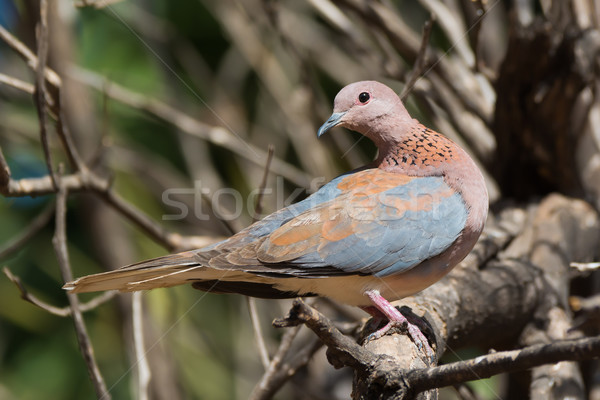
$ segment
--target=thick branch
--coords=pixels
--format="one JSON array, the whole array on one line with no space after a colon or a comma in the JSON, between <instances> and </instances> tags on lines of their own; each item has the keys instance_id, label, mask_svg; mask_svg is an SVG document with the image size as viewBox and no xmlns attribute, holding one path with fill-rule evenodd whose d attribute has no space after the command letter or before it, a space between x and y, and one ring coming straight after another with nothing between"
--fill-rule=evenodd
<instances>
[{"instance_id":1,"label":"thick branch","mask_svg":"<svg viewBox=\"0 0 600 400\"><path fill-rule=\"evenodd\" d=\"M499 214L499 218L491 220L484 235L468 258L446 278L416 296L401 301L419 315L425 314L436 333L438 349L450 345L454 350L462 345L499 346L516 339L547 296L549 284L543 270L544 266L515 260L531 253L531 246L543 245L555 249L562 249L563 262L567 267L569 259L594 251L599 235L598 218L594 210L584 202L553 195L544 200L539 207L531 209L529 221L540 219L531 230L521 231L521 227L528 221L522 213L509 209ZM600 356L600 339L589 339L558 341L531 346L521 350L484 356L470 361L432 369L415 368L419 355L418 351L408 351L413 342L393 340L391 336L371 341L363 348L341 333L322 315L298 300L286 319L278 322L276 326L289 326L304 323L318 335L329 348L330 362L336 367L349 366L357 370L354 398L367 398L376 392L395 393L400 398L411 393L489 376L505 371L520 370L564 360L579 360ZM563 229L570 235L585 238L574 244L565 244L561 233ZM531 237L513 236L520 231ZM549 214L559 216L555 218L540 218Z\"/></svg>"},{"instance_id":2,"label":"thick branch","mask_svg":"<svg viewBox=\"0 0 600 400\"><path fill-rule=\"evenodd\" d=\"M330 358L330 362L334 362L334 367L339 368L346 366L350 366L356 369L363 369L365 365L370 361L374 361L375 357L372 354L361 347L353 340L339 331L328 319L315 309L309 306L300 299L296 299L291 310L286 318L273 321L273 325L280 328L297 326L301 324L304 324L316 333L319 338L324 342L335 355L335 359Z\"/></svg>"},{"instance_id":3,"label":"thick branch","mask_svg":"<svg viewBox=\"0 0 600 400\"><path fill-rule=\"evenodd\" d=\"M472 380L484 379L500 373L526 370L539 365L557 363L561 361L577 361L588 360L600 357L600 337L568 340L546 344L535 345L519 350L500 352L478 357L474 359L421 370L413 370L398 376L398 380L403 379L410 388L416 392L455 384Z\"/></svg>"},{"instance_id":4,"label":"thick branch","mask_svg":"<svg viewBox=\"0 0 600 400\"><path fill-rule=\"evenodd\" d=\"M600 337L569 340L531 346L523 349L489 354L471 360L453 363L438 367L407 370L385 358L362 348L342 333L324 316L316 310L298 299L286 319L274 321L275 326L280 327L294 326L298 324L305 324L318 335L321 340L328 346L330 351L342 364L335 367L348 366L363 372L368 371L372 379L387 382L387 390L393 389L403 396L431 389L458 384L471 380L485 379L500 373L519 371L546 364L551 364L563 361L581 361L600 357Z\"/></svg>"}]
</instances>

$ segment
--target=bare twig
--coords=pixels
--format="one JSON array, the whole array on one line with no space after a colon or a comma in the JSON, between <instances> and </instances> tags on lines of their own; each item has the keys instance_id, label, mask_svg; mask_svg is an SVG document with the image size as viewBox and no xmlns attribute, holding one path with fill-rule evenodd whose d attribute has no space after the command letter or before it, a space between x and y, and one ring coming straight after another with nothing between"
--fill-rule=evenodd
<instances>
[{"instance_id":1,"label":"bare twig","mask_svg":"<svg viewBox=\"0 0 600 400\"><path fill-rule=\"evenodd\" d=\"M54 204L49 204L41 213L34 218L25 230L12 238L0 247L0 259L6 257L19 250L49 222L54 212L55 208Z\"/></svg>"},{"instance_id":2,"label":"bare twig","mask_svg":"<svg viewBox=\"0 0 600 400\"><path fill-rule=\"evenodd\" d=\"M56 192L51 177L47 175L39 178L24 178L17 180L10 179L2 194L6 197L23 197L28 196L35 197L50 194ZM97 190L107 190L109 182L102 179L92 174L81 174L76 174L66 175L61 177L61 184L71 192L83 191L93 186Z\"/></svg>"},{"instance_id":3,"label":"bare twig","mask_svg":"<svg viewBox=\"0 0 600 400\"><path fill-rule=\"evenodd\" d=\"M66 307L57 307L49 304L39 299L28 291L21 281L19 277L15 276L7 267L3 267L3 272L8 278L12 282L16 285L21 295L21 298L50 313L62 317L72 316L72 309L70 306ZM86 312L94 309L111 299L119 292L116 291L107 291L85 303L79 303L79 310L82 312Z\"/></svg>"},{"instance_id":4,"label":"bare twig","mask_svg":"<svg viewBox=\"0 0 600 400\"><path fill-rule=\"evenodd\" d=\"M152 114L161 119L170 123L189 135L197 137L227 149L247 160L261 166L267 158L267 153L263 150L248 143L243 143L226 129L219 126L211 126L202 122L163 102L132 91L106 79L90 71L73 66L71 75L74 79L80 82L105 93L111 98L134 108L142 110ZM301 187L309 187L310 177L305 172L274 156L271 167L272 171L282 176Z\"/></svg>"},{"instance_id":5,"label":"bare twig","mask_svg":"<svg viewBox=\"0 0 600 400\"><path fill-rule=\"evenodd\" d=\"M427 62L427 50L434 22L435 22L435 16L431 13L429 20L425 24L423 28L423 34L420 48L413 66L410 76L405 85L399 97L404 101L406 97L410 94L415 84L421 76Z\"/></svg>"},{"instance_id":6,"label":"bare twig","mask_svg":"<svg viewBox=\"0 0 600 400\"><path fill-rule=\"evenodd\" d=\"M256 341L263 366L266 370L269 368L270 360L266 346L256 306L256 299L252 297L246 296L247 304L251 321L254 331ZM271 161L274 153L274 146L269 144L268 151L268 155L262 179L258 189L258 195L254 209L253 222L257 221L262 209L262 200L264 191L266 187Z\"/></svg>"},{"instance_id":7,"label":"bare twig","mask_svg":"<svg viewBox=\"0 0 600 400\"><path fill-rule=\"evenodd\" d=\"M149 100L144 96L129 91L113 83L109 84L103 79L92 73L74 68L75 78L105 93L109 96L131 106L150 112L163 119L172 123L186 133L197 136L226 148L251 161L258 163L268 158L268 153L249 145L259 157L248 157L248 148L239 146L239 142L226 130L220 127L211 127L157 100ZM170 234L139 211L108 189L110 183L85 170L79 174L75 174L62 178L69 191L86 189L90 188L101 194L106 201L150 234L152 238L172 251L179 248L179 235ZM38 195L56 192L50 176L40 178L32 178L15 181L9 181L5 195L9 196ZM271 165L272 170L303 187L308 187L309 177L303 172L277 158L273 157ZM6 30L0 26L0 37L14 49L33 67L37 68L38 62L37 57L24 45ZM61 87L61 78L48 68L45 68L47 81L57 88ZM70 139L62 140L71 159L77 154ZM59 113L58 120L63 120ZM84 165L77 161L77 165Z\"/></svg>"},{"instance_id":8,"label":"bare twig","mask_svg":"<svg viewBox=\"0 0 600 400\"><path fill-rule=\"evenodd\" d=\"M52 164L52 156L49 147L47 128L47 115L46 96L47 96L44 73L46 68L46 64L48 52L48 26L47 17L48 7L47 0L40 0L40 20L37 31L38 37L38 43L36 73L36 83L35 87L34 98L39 120L40 136L46 164L54 189L57 190L57 178Z\"/></svg>"},{"instance_id":9,"label":"bare twig","mask_svg":"<svg viewBox=\"0 0 600 400\"><path fill-rule=\"evenodd\" d=\"M267 398L267 393L273 393L276 389L271 389L274 385L273 378L277 371L281 371L281 363L282 363L301 327L302 326L296 326L286 331L281 340L279 347L260 381L258 382L249 398L251 400L255 400Z\"/></svg>"},{"instance_id":10,"label":"bare twig","mask_svg":"<svg viewBox=\"0 0 600 400\"><path fill-rule=\"evenodd\" d=\"M97 365L92 347L82 315L77 295L72 293L66 293L70 304L80 349L84 359L98 399L106 400L110 400L111 396L107 389L106 385ZM66 241L66 204L68 193L67 189L59 182L59 190L57 194L56 205L56 229L53 242L57 256L62 277L64 282L68 282L73 279L69 259Z\"/></svg>"},{"instance_id":11,"label":"bare twig","mask_svg":"<svg viewBox=\"0 0 600 400\"><path fill-rule=\"evenodd\" d=\"M257 344L262 364L265 370L270 366L270 360L267 348L265 343L264 336L258 315L256 304L256 299L250 296L246 296L247 305L252 325L254 332L255 340Z\"/></svg>"},{"instance_id":12,"label":"bare twig","mask_svg":"<svg viewBox=\"0 0 600 400\"><path fill-rule=\"evenodd\" d=\"M267 159L262 179L258 189L258 195L256 201L253 218L253 221L256 222L259 218L262 212L263 206L262 201L267 183L268 176L270 168L274 153L274 146L269 144L267 154Z\"/></svg>"},{"instance_id":13,"label":"bare twig","mask_svg":"<svg viewBox=\"0 0 600 400\"><path fill-rule=\"evenodd\" d=\"M35 71L37 68L38 60L34 53L24 44L9 32L0 24L0 38L12 48L25 61L31 69ZM57 88L61 86L61 79L56 73L49 68L46 67L44 71L44 75L47 82L48 82L53 86Z\"/></svg>"},{"instance_id":14,"label":"bare twig","mask_svg":"<svg viewBox=\"0 0 600 400\"><path fill-rule=\"evenodd\" d=\"M600 337L559 341L548 344L541 344L528 347L518 350L499 352L481 356L471 360L453 363L427 369L408 371L403 379L406 381L407 385L417 391L422 391L437 387L441 387L472 380L487 378L500 373L522 371L539 365L557 363L563 361L581 361L600 357Z\"/></svg>"},{"instance_id":15,"label":"bare twig","mask_svg":"<svg viewBox=\"0 0 600 400\"><path fill-rule=\"evenodd\" d=\"M577 262L571 262L569 266L579 273L590 273L599 269L600 269L600 262L581 263Z\"/></svg>"},{"instance_id":16,"label":"bare twig","mask_svg":"<svg viewBox=\"0 0 600 400\"><path fill-rule=\"evenodd\" d=\"M179 242L180 235L169 232L140 210L129 203L111 189L105 190L94 187L93 189L110 205L116 210L146 232L151 238L171 251L179 248Z\"/></svg>"},{"instance_id":17,"label":"bare twig","mask_svg":"<svg viewBox=\"0 0 600 400\"><path fill-rule=\"evenodd\" d=\"M3 153L2 149L0 147L0 193L6 195L10 190L9 188L11 180L11 174L10 169L6 160Z\"/></svg>"},{"instance_id":18,"label":"bare twig","mask_svg":"<svg viewBox=\"0 0 600 400\"><path fill-rule=\"evenodd\" d=\"M35 90L35 86L29 83L2 73L0 73L0 82L20 90L29 94L33 94Z\"/></svg>"},{"instance_id":19,"label":"bare twig","mask_svg":"<svg viewBox=\"0 0 600 400\"><path fill-rule=\"evenodd\" d=\"M122 0L79 0L81 1L76 1L74 4L75 7L80 8L91 7L95 9L101 9L118 3L124 1Z\"/></svg>"},{"instance_id":20,"label":"bare twig","mask_svg":"<svg viewBox=\"0 0 600 400\"><path fill-rule=\"evenodd\" d=\"M294 376L299 369L307 365L317 351L323 347L323 342L315 336L312 341L301 348L290 361L283 362L283 358L279 358L276 363L271 363L268 369L254 389L248 400L266 400L271 398L290 378ZM298 327L294 327L291 331L297 332ZM284 354L290 349L285 347ZM291 340L287 343L291 344Z\"/></svg>"},{"instance_id":21,"label":"bare twig","mask_svg":"<svg viewBox=\"0 0 600 400\"><path fill-rule=\"evenodd\" d=\"M362 362L373 356L370 352L359 346L356 342L339 331L331 321L318 311L300 299L294 300L292 309L290 309L288 316L282 319L275 320L272 324L276 327L292 327L304 324L316 333L319 338L333 351L335 352L338 364L333 366L340 367L346 365L358 369L364 369Z\"/></svg>"},{"instance_id":22,"label":"bare twig","mask_svg":"<svg viewBox=\"0 0 600 400\"><path fill-rule=\"evenodd\" d=\"M134 340L134 346L138 376L138 400L148 400L149 396L148 390L150 384L151 374L144 343L143 308L142 296L144 292L134 292L132 296L132 317L133 321L132 325Z\"/></svg>"},{"instance_id":23,"label":"bare twig","mask_svg":"<svg viewBox=\"0 0 600 400\"><path fill-rule=\"evenodd\" d=\"M490 70L484 65L484 61L481 57L481 53L479 49L480 45L480 35L482 24L486 11L486 2L481 0L475 0L471 2L476 11L477 18L472 26L471 31L473 39L473 45L472 45L475 58L475 62L474 66L476 71L485 72L487 73Z\"/></svg>"},{"instance_id":24,"label":"bare twig","mask_svg":"<svg viewBox=\"0 0 600 400\"><path fill-rule=\"evenodd\" d=\"M78 173L61 177L61 184L67 191L91 191L97 194L112 207L144 231L155 241L170 251L187 248L195 243L209 244L215 241L210 238L200 237L185 237L168 231L144 213L126 201L111 189L109 181L94 174L86 168ZM0 153L0 193L7 197L39 196L54 193L51 178L47 176L39 178L25 178L18 180L9 179L7 185L2 186L3 172L6 180L8 168Z\"/></svg>"},{"instance_id":25,"label":"bare twig","mask_svg":"<svg viewBox=\"0 0 600 400\"><path fill-rule=\"evenodd\" d=\"M23 58L27 61L29 65L36 73L36 83L32 90L31 84L3 75L5 79L0 80L16 88L35 95L34 98L40 121L41 136L47 163L55 186L55 177L51 165L51 156L48 148L46 128L48 101L53 101L53 109L57 114L57 131L72 166L77 170L85 167L82 162L66 125L62 109L60 105L61 97L60 89L62 85L62 81L56 73L46 66L48 47L47 1L41 1L40 6L40 20L38 36L38 53L37 57L21 42L0 25L0 37ZM58 91L56 100L51 97L46 88L46 82L50 83Z\"/></svg>"},{"instance_id":26,"label":"bare twig","mask_svg":"<svg viewBox=\"0 0 600 400\"><path fill-rule=\"evenodd\" d=\"M83 162L75 145L67 125L62 106L62 91L60 91L57 96L58 96L57 114L56 129L58 135L72 167L77 171L86 170L87 168Z\"/></svg>"}]
</instances>

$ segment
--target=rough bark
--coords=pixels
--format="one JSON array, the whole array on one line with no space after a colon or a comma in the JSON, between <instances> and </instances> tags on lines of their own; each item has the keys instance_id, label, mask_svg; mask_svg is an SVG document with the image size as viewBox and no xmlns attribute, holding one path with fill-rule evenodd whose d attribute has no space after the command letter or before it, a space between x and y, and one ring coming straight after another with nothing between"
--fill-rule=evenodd
<instances>
[{"instance_id":1,"label":"rough bark","mask_svg":"<svg viewBox=\"0 0 600 400\"><path fill-rule=\"evenodd\" d=\"M435 348L439 357L448 349L456 350L466 346L476 346L484 350L511 348L519 336L524 345L546 344L551 347L553 341L581 336L576 334L568 334L570 315L567 298L570 279L569 264L573 260L595 254L600 234L597 212L588 203L558 195L550 195L537 206L531 206L527 213L514 209L507 209L488 225L483 238L469 257L441 281L417 295L403 300L398 305L425 318L435 334ZM411 387L407 375L415 379L418 369L425 367L421 354L406 335L398 333L365 343L361 351L347 347L348 343L328 342L330 362L335 366L349 365L355 369L354 399L393 399L410 398L418 388ZM584 396L581 376L575 364L566 362L557 364L548 357L553 366L539 366L534 369L531 390L532 398L551 398L568 395L580 398ZM546 379L552 379L552 384L542 391ZM422 394L420 398L427 398L433 394ZM455 383L462 381L457 373ZM329 333L329 328L320 330Z\"/></svg>"}]
</instances>

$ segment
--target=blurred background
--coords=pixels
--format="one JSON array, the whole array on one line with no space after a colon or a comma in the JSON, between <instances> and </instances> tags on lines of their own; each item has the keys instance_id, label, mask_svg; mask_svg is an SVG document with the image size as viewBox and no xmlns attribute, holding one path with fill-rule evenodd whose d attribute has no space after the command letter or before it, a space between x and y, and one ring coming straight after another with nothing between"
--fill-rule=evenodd
<instances>
[{"instance_id":1,"label":"blurred background","mask_svg":"<svg viewBox=\"0 0 600 400\"><path fill-rule=\"evenodd\" d=\"M476 158L485 172L492 201L528 201L554 191L581 197L598 206L599 152L598 86L599 8L597 1L409 0L388 1L344 0L238 0L174 2L164 0L88 1L48 1L49 65L62 78L61 105L76 146L90 169L111 181L115 192L170 232L193 238L178 247L214 242L251 224L269 152L273 148L261 216L301 199L338 174L371 161L376 147L355 133L337 129L317 141L316 130L331 115L333 96L347 83L367 79L381 80L403 94L412 117L456 140ZM264 372L245 300L242 296L205 294L186 286L142 294L145 345L152 375L149 392L156 399L246 399ZM78 399L95 397L78 345L72 320L54 315L21 299L17 287L2 274L0 282L0 399ZM21 279L27 290L45 302L61 308L68 305L53 245L55 195L0 198L0 262ZM74 277L102 271L174 251L122 216L94 193L82 192L69 195L67 219L68 249ZM84 314L99 368L114 399L137 398L137 358L133 350L131 294L122 294ZM46 176L47 170L40 141L38 116L31 94L0 80L0 146L15 179ZM352 374L332 369L322 349L274 398L315 399L349 398ZM36 27L40 13L39 1L0 0L0 25L36 53ZM291 302L258 300L256 304L268 351L275 352L283 332L270 327L271 319L285 315ZM32 84L36 75L6 41L0 40L0 73ZM499 398L504 377L472 384L478 398ZM326 303L320 306L331 317L343 322L365 317L358 311ZM51 122L48 135L55 168L60 164L69 172L67 159ZM294 346L300 348L315 339L304 329ZM434 17L428 41L422 45L423 28ZM460 398L456 390L442 390L443 399ZM462 359L477 354L477 348L459 353ZM83 302L98 295L82 295Z\"/></svg>"}]
</instances>

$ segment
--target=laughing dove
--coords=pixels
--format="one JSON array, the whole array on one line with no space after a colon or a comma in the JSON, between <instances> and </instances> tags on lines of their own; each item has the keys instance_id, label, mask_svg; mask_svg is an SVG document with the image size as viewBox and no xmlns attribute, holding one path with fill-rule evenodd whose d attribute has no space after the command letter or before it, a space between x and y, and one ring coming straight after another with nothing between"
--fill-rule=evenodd
<instances>
[{"instance_id":1,"label":"laughing dove","mask_svg":"<svg viewBox=\"0 0 600 400\"><path fill-rule=\"evenodd\" d=\"M194 288L219 293L236 293L265 298L287 298L299 296L325 296L340 302L360 307L373 314L382 314L391 322L379 331L381 335L393 325L407 323L410 335L419 346L431 350L420 330L388 302L414 294L431 285L446 274L470 252L483 229L488 209L488 196L482 173L464 150L447 138L424 126L410 116L396 93L388 87L376 81L362 81L345 86L335 98L333 115L318 130L319 137L336 125L360 132L378 146L379 154L372 163L335 178L306 199L276 212L225 240L211 246L141 262L113 271L82 277L63 286L75 293L106 290L136 291L191 283Z\"/></svg>"}]
</instances>

